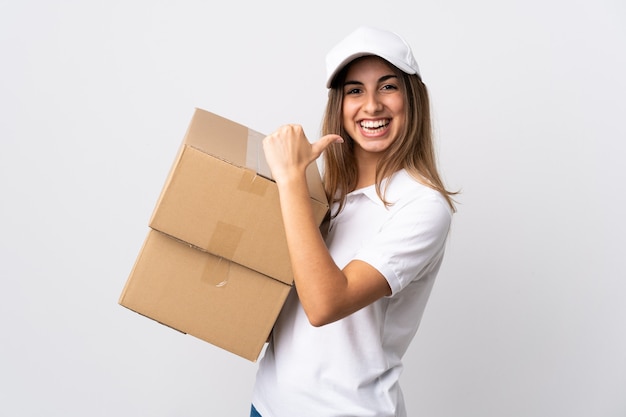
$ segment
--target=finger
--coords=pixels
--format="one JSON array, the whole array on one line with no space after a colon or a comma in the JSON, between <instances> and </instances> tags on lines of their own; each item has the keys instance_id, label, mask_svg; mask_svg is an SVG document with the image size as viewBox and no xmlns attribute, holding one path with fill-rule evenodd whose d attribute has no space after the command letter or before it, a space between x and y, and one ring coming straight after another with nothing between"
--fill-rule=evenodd
<instances>
[{"instance_id":1,"label":"finger","mask_svg":"<svg viewBox=\"0 0 626 417\"><path fill-rule=\"evenodd\" d=\"M329 134L324 136L317 141L312 144L312 150L315 158L319 157L324 150L329 146L334 143L343 143L344 141L342 137L336 134Z\"/></svg>"}]
</instances>

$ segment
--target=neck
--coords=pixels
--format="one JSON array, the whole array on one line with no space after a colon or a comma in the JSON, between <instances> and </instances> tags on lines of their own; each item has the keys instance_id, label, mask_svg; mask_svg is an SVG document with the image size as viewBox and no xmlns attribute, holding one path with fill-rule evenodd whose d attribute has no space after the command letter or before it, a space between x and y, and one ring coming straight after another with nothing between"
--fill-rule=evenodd
<instances>
[{"instance_id":1,"label":"neck","mask_svg":"<svg viewBox=\"0 0 626 417\"><path fill-rule=\"evenodd\" d=\"M358 179L356 188L358 189L366 187L375 184L376 178L376 168L381 155L369 153L357 152L356 157L357 166L358 172Z\"/></svg>"}]
</instances>

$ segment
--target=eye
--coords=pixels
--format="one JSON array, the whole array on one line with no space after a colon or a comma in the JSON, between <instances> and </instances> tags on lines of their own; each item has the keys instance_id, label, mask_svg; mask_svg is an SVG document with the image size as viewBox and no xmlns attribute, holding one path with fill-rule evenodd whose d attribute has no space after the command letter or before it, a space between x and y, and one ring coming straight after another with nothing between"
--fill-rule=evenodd
<instances>
[{"instance_id":1,"label":"eye","mask_svg":"<svg viewBox=\"0 0 626 417\"><path fill-rule=\"evenodd\" d=\"M398 90L398 86L394 84L386 84L381 87L381 90L386 90L390 91L394 90Z\"/></svg>"},{"instance_id":2,"label":"eye","mask_svg":"<svg viewBox=\"0 0 626 417\"><path fill-rule=\"evenodd\" d=\"M349 88L344 91L344 94L347 95L352 95L361 93L362 90L360 88L356 88L357 87L353 88Z\"/></svg>"}]
</instances>

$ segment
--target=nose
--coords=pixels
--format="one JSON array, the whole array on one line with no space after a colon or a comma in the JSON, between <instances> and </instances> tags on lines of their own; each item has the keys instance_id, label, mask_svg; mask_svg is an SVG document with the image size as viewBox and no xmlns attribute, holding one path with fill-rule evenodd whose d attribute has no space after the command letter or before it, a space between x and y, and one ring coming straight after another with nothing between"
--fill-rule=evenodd
<instances>
[{"instance_id":1,"label":"nose","mask_svg":"<svg viewBox=\"0 0 626 417\"><path fill-rule=\"evenodd\" d=\"M382 109L383 106L381 100L375 92L371 92L366 95L364 104L363 108L367 113L374 114Z\"/></svg>"}]
</instances>

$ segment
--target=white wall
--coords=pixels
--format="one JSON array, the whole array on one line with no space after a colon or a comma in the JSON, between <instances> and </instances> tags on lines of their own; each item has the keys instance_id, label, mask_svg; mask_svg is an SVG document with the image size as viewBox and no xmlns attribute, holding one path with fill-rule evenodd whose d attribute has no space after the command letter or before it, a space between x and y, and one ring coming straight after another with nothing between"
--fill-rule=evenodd
<instances>
[{"instance_id":1,"label":"white wall","mask_svg":"<svg viewBox=\"0 0 626 417\"><path fill-rule=\"evenodd\" d=\"M173 331L120 307L116 302L147 231L148 219L194 107L202 107L266 133L286 122L299 122L315 140L325 100L323 55L337 41L362 22L395 29L410 41L431 91L443 174L451 187L463 189L446 260L417 337L407 357L403 383L411 415L439 417L626 416L626 314L624 189L626 141L626 5L622 0L574 1L393 1L229 2L187 1L0 1L0 414L8 416L246 416L256 365L198 340Z\"/></svg>"}]
</instances>

